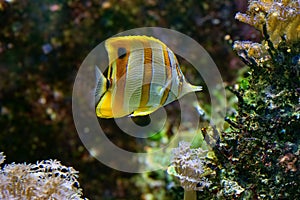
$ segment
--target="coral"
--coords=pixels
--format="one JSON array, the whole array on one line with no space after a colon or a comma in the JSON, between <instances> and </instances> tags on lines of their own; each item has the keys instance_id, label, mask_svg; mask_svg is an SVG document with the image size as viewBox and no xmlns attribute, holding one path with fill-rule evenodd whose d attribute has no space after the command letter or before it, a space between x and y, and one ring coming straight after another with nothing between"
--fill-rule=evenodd
<instances>
[{"instance_id":1,"label":"coral","mask_svg":"<svg viewBox=\"0 0 300 200\"><path fill-rule=\"evenodd\" d=\"M250 57L257 63L262 63L268 61L270 58L270 56L265 46L259 43L255 43L250 41L235 41L233 47L234 49L242 59L248 61L246 60ZM250 62L249 60L248 62Z\"/></svg>"},{"instance_id":2,"label":"coral","mask_svg":"<svg viewBox=\"0 0 300 200\"><path fill-rule=\"evenodd\" d=\"M250 1L247 14L239 13L236 15L236 19L249 24L253 26L263 32L263 26L266 25L267 31L270 35L270 39L276 46L282 40L282 36L286 41L291 41L291 42L299 40L300 36L300 10L299 12L300 2L297 0L263 0L259 1Z\"/></svg>"},{"instance_id":3,"label":"coral","mask_svg":"<svg viewBox=\"0 0 300 200\"><path fill-rule=\"evenodd\" d=\"M228 88L238 97L238 106L236 116L225 119L231 125L231 131L222 133L222 140L216 148L218 160L221 165L219 173L223 184L229 181L234 184L225 184L218 194L229 195L233 197L239 196L245 199L300 199L300 154L300 142L299 138L300 132L300 52L300 40L299 35L300 25L300 10L299 1L279 1L263 0L261 1L250 1L248 13L244 14L238 13L236 18L257 28L263 33L264 40L260 43L256 43L249 41L235 41L233 47L239 56L249 68L245 78L233 87ZM237 183L242 189L238 192L229 187L236 187Z\"/></svg>"},{"instance_id":4,"label":"coral","mask_svg":"<svg viewBox=\"0 0 300 200\"><path fill-rule=\"evenodd\" d=\"M299 106L300 102L299 98L300 66L299 32L287 29L281 29L282 32L274 34L275 30L268 28L272 25L270 15L276 13L282 13L280 19L287 27L291 26L300 28L300 9L299 1L252 1L249 6L249 10L253 15L247 18L249 23L257 27L258 25L262 26L261 31L263 32L265 39L261 44L248 41L236 41L233 46L234 49L244 62L250 67L249 78L244 80L244 83L239 91L234 91L239 98L240 108L240 115L244 114L247 117L255 120L256 126L252 126L252 128L266 131L271 133L281 128L281 133L294 132L298 130L294 128L290 128L292 124L299 125ZM261 10L267 14L261 16L261 20L258 24L256 13L252 10ZM237 13L237 18L244 22L244 18L240 19L241 14ZM293 9L287 14L283 14L288 9ZM240 120L251 122L243 117L244 119L240 118ZM292 33L297 36L293 37L289 37ZM274 39L278 37L280 40ZM248 127L250 123L246 123Z\"/></svg>"},{"instance_id":5,"label":"coral","mask_svg":"<svg viewBox=\"0 0 300 200\"><path fill-rule=\"evenodd\" d=\"M225 189L221 190L224 193L221 195L228 196L234 196L236 197L240 195L244 190L245 189L241 187L237 182L229 180L224 179L224 180L221 181L221 186Z\"/></svg>"},{"instance_id":6,"label":"coral","mask_svg":"<svg viewBox=\"0 0 300 200\"><path fill-rule=\"evenodd\" d=\"M55 160L44 160L46 161L41 161L34 164L14 164L16 163L6 164L0 171L0 199L81 199L82 191L83 190L79 188L79 184L77 180L78 176L78 172L71 167L67 167L62 165L59 161ZM0 163L1 165L4 161L5 156L0 152Z\"/></svg>"},{"instance_id":7,"label":"coral","mask_svg":"<svg viewBox=\"0 0 300 200\"><path fill-rule=\"evenodd\" d=\"M195 190L202 191L205 187L209 187L211 183L205 176L205 157L206 151L204 151L200 148L190 148L191 144L189 142L181 141L178 147L173 149L173 157L171 162L173 167L174 168L169 168L169 173L174 175L179 178L181 185L186 191ZM172 169L176 171L171 172Z\"/></svg>"}]
</instances>

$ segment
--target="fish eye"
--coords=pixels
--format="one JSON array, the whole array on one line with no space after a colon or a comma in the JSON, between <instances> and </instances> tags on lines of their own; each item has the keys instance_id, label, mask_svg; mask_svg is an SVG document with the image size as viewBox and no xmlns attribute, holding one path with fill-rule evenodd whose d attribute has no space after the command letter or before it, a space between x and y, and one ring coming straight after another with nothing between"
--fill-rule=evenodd
<instances>
[{"instance_id":1,"label":"fish eye","mask_svg":"<svg viewBox=\"0 0 300 200\"><path fill-rule=\"evenodd\" d=\"M121 47L119 48L118 49L118 58L122 59L123 58L125 57L127 52L126 53L126 48Z\"/></svg>"}]
</instances>

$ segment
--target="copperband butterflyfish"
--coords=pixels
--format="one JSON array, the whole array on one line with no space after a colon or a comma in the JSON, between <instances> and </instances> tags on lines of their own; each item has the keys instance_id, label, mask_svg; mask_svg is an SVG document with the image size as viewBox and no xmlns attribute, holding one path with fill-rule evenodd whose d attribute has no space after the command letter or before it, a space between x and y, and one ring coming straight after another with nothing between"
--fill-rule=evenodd
<instances>
[{"instance_id":1,"label":"copperband butterflyfish","mask_svg":"<svg viewBox=\"0 0 300 200\"><path fill-rule=\"evenodd\" d=\"M176 100L186 94L192 92L202 91L202 86L195 86L187 82L181 70L177 59L174 53L162 42L154 37L144 36L120 36L110 38L105 41L105 46L108 56L109 65L108 66L107 75L103 75L99 68L95 65L96 77L95 97L96 115L101 118L118 118L126 116L130 116L134 117L148 115L160 108Z\"/></svg>"}]
</instances>

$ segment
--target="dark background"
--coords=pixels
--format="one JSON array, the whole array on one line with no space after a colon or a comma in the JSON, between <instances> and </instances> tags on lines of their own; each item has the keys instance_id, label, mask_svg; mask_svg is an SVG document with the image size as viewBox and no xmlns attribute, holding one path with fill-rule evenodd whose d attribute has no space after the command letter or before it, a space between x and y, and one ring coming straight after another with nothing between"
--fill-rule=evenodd
<instances>
[{"instance_id":1,"label":"dark background","mask_svg":"<svg viewBox=\"0 0 300 200\"><path fill-rule=\"evenodd\" d=\"M31 1L27 0L11 2L0 0L0 125L0 149L7 157L6 163L17 162L34 162L46 159L59 159L64 165L72 166L81 173L79 180L83 189L84 196L90 199L140 199L143 192L135 188L131 181L132 174L118 172L103 165L92 157L82 144L78 136L73 122L71 105L72 99L72 89L77 71L86 55L99 43L119 32L138 27L153 26L168 28L179 31L193 38L207 50L217 65L225 82L232 83L238 71L243 65L232 50L230 40L225 40L225 36L229 35L232 40L257 40L260 35L252 28L235 20L234 16L237 11L245 12L248 2L239 0L233 1L210 0L198 1L189 0L167 1L141 0L125 1L100 1L92 0L80 1L76 0L56 1ZM115 135L117 139L122 140L121 136Z\"/></svg>"}]
</instances>

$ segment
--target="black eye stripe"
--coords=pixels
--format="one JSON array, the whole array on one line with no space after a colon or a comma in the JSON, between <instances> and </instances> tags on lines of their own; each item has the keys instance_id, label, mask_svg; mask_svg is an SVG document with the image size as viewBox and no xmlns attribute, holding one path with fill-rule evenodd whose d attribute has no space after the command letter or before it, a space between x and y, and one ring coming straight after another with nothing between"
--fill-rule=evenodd
<instances>
[{"instance_id":1,"label":"black eye stripe","mask_svg":"<svg viewBox=\"0 0 300 200\"><path fill-rule=\"evenodd\" d=\"M125 57L127 53L127 52L126 48L121 47L119 48L118 49L118 58L122 58L121 59Z\"/></svg>"},{"instance_id":2,"label":"black eye stripe","mask_svg":"<svg viewBox=\"0 0 300 200\"><path fill-rule=\"evenodd\" d=\"M106 90L108 90L110 88L111 84L110 80L108 79L107 78L106 86Z\"/></svg>"}]
</instances>

